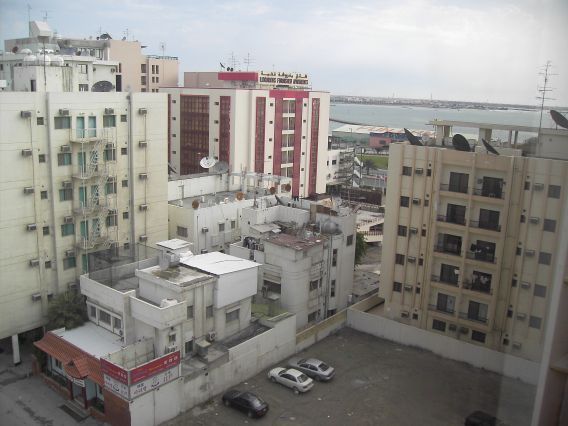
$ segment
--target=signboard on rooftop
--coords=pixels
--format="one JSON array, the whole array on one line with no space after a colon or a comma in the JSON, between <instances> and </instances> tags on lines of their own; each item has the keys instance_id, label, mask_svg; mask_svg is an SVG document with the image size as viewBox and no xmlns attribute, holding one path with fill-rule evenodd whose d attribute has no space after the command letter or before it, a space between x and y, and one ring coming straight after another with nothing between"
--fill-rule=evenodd
<instances>
[{"instance_id":1,"label":"signboard on rooftop","mask_svg":"<svg viewBox=\"0 0 568 426\"><path fill-rule=\"evenodd\" d=\"M309 88L309 80L307 74L292 72L293 73L270 71L260 71L258 74L258 83L261 87L265 86L273 88L276 87L283 87L305 89Z\"/></svg>"}]
</instances>

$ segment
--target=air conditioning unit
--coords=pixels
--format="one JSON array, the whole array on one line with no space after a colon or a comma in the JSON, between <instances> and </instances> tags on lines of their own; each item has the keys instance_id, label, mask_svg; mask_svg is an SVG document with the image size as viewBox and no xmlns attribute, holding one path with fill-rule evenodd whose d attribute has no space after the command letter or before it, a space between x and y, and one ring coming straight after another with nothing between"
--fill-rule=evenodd
<instances>
[{"instance_id":1,"label":"air conditioning unit","mask_svg":"<svg viewBox=\"0 0 568 426\"><path fill-rule=\"evenodd\" d=\"M32 155L32 150L30 149L22 149L21 152L22 157L28 157Z\"/></svg>"},{"instance_id":2,"label":"air conditioning unit","mask_svg":"<svg viewBox=\"0 0 568 426\"><path fill-rule=\"evenodd\" d=\"M21 111L20 114L21 118L31 118L32 114L32 112L30 111Z\"/></svg>"},{"instance_id":3,"label":"air conditioning unit","mask_svg":"<svg viewBox=\"0 0 568 426\"><path fill-rule=\"evenodd\" d=\"M147 146L147 141L145 140L141 140L143 141L139 141L139 147L142 148L146 148Z\"/></svg>"},{"instance_id":4,"label":"air conditioning unit","mask_svg":"<svg viewBox=\"0 0 568 426\"><path fill-rule=\"evenodd\" d=\"M413 288L412 285L404 285L404 290L406 291L410 291L408 292L412 291Z\"/></svg>"},{"instance_id":5,"label":"air conditioning unit","mask_svg":"<svg viewBox=\"0 0 568 426\"><path fill-rule=\"evenodd\" d=\"M416 262L416 258L412 256L408 256L407 261L410 263L414 263Z\"/></svg>"},{"instance_id":6,"label":"air conditioning unit","mask_svg":"<svg viewBox=\"0 0 568 426\"><path fill-rule=\"evenodd\" d=\"M418 229L413 227L410 227L410 233L412 234L416 234L418 233Z\"/></svg>"},{"instance_id":7,"label":"air conditioning unit","mask_svg":"<svg viewBox=\"0 0 568 426\"><path fill-rule=\"evenodd\" d=\"M147 180L148 176L148 174L146 173L140 173L139 175L139 179L142 180Z\"/></svg>"},{"instance_id":8,"label":"air conditioning unit","mask_svg":"<svg viewBox=\"0 0 568 426\"><path fill-rule=\"evenodd\" d=\"M106 115L113 115L114 113L114 109L112 108L105 108L104 113Z\"/></svg>"},{"instance_id":9,"label":"air conditioning unit","mask_svg":"<svg viewBox=\"0 0 568 426\"><path fill-rule=\"evenodd\" d=\"M32 187L24 187L23 191L25 195L26 194L33 194L34 192L34 188Z\"/></svg>"},{"instance_id":10,"label":"air conditioning unit","mask_svg":"<svg viewBox=\"0 0 568 426\"><path fill-rule=\"evenodd\" d=\"M59 109L59 115L62 116L69 116L69 110L67 109Z\"/></svg>"},{"instance_id":11,"label":"air conditioning unit","mask_svg":"<svg viewBox=\"0 0 568 426\"><path fill-rule=\"evenodd\" d=\"M37 229L37 225L34 223L30 223L32 224L27 224L26 228L28 232L29 231L35 231Z\"/></svg>"},{"instance_id":12,"label":"air conditioning unit","mask_svg":"<svg viewBox=\"0 0 568 426\"><path fill-rule=\"evenodd\" d=\"M520 320L524 320L526 318L526 314L524 313L517 313L516 318Z\"/></svg>"},{"instance_id":13,"label":"air conditioning unit","mask_svg":"<svg viewBox=\"0 0 568 426\"><path fill-rule=\"evenodd\" d=\"M520 285L521 285L521 287L525 289L529 289L531 288L531 284L530 282L522 281Z\"/></svg>"},{"instance_id":14,"label":"air conditioning unit","mask_svg":"<svg viewBox=\"0 0 568 426\"><path fill-rule=\"evenodd\" d=\"M521 342L517 342L515 340L512 344L512 347L515 349L520 349L522 347L522 343Z\"/></svg>"},{"instance_id":15,"label":"air conditioning unit","mask_svg":"<svg viewBox=\"0 0 568 426\"><path fill-rule=\"evenodd\" d=\"M173 344L166 346L165 351L165 353L171 353L176 351L177 349L177 345Z\"/></svg>"},{"instance_id":16,"label":"air conditioning unit","mask_svg":"<svg viewBox=\"0 0 568 426\"><path fill-rule=\"evenodd\" d=\"M533 190L538 191L540 191L544 189L544 184L542 183L534 183L533 186Z\"/></svg>"},{"instance_id":17,"label":"air conditioning unit","mask_svg":"<svg viewBox=\"0 0 568 426\"><path fill-rule=\"evenodd\" d=\"M76 255L75 250L71 249L65 251L65 257L69 258L70 257L74 257Z\"/></svg>"},{"instance_id":18,"label":"air conditioning unit","mask_svg":"<svg viewBox=\"0 0 568 426\"><path fill-rule=\"evenodd\" d=\"M79 287L77 282L71 282L69 283L68 284L68 288L71 290L75 290Z\"/></svg>"},{"instance_id":19,"label":"air conditioning unit","mask_svg":"<svg viewBox=\"0 0 568 426\"><path fill-rule=\"evenodd\" d=\"M412 203L416 205L420 205L421 201L419 198L413 198Z\"/></svg>"},{"instance_id":20,"label":"air conditioning unit","mask_svg":"<svg viewBox=\"0 0 568 426\"><path fill-rule=\"evenodd\" d=\"M62 183L62 187L65 189L69 189L73 188L73 186L72 181L63 181Z\"/></svg>"},{"instance_id":21,"label":"air conditioning unit","mask_svg":"<svg viewBox=\"0 0 568 426\"><path fill-rule=\"evenodd\" d=\"M74 223L74 218L71 216L65 216L63 219L63 223L65 224L69 224Z\"/></svg>"},{"instance_id":22,"label":"air conditioning unit","mask_svg":"<svg viewBox=\"0 0 568 426\"><path fill-rule=\"evenodd\" d=\"M449 324L448 329L451 331L456 331L457 329L457 328L456 324Z\"/></svg>"},{"instance_id":23,"label":"air conditioning unit","mask_svg":"<svg viewBox=\"0 0 568 426\"><path fill-rule=\"evenodd\" d=\"M209 231L208 227L203 227L201 231L203 233L207 233Z\"/></svg>"},{"instance_id":24,"label":"air conditioning unit","mask_svg":"<svg viewBox=\"0 0 568 426\"><path fill-rule=\"evenodd\" d=\"M108 183L112 183L116 182L116 177L114 176L109 176L107 180Z\"/></svg>"},{"instance_id":25,"label":"air conditioning unit","mask_svg":"<svg viewBox=\"0 0 568 426\"><path fill-rule=\"evenodd\" d=\"M147 211L148 209L148 205L146 204L142 204L139 206L139 210L142 211Z\"/></svg>"},{"instance_id":26,"label":"air conditioning unit","mask_svg":"<svg viewBox=\"0 0 568 426\"><path fill-rule=\"evenodd\" d=\"M409 316L409 312L407 311L402 311L401 313L401 317L404 318L408 318Z\"/></svg>"},{"instance_id":27,"label":"air conditioning unit","mask_svg":"<svg viewBox=\"0 0 568 426\"><path fill-rule=\"evenodd\" d=\"M216 333L215 331L211 331L206 334L206 340L209 342L214 342L216 338Z\"/></svg>"},{"instance_id":28,"label":"air conditioning unit","mask_svg":"<svg viewBox=\"0 0 568 426\"><path fill-rule=\"evenodd\" d=\"M209 253L208 252L208 250L206 249L201 249L200 253L203 254Z\"/></svg>"},{"instance_id":29,"label":"air conditioning unit","mask_svg":"<svg viewBox=\"0 0 568 426\"><path fill-rule=\"evenodd\" d=\"M139 108L138 111L139 115L146 115L147 113L147 109L145 108Z\"/></svg>"},{"instance_id":30,"label":"air conditioning unit","mask_svg":"<svg viewBox=\"0 0 568 426\"><path fill-rule=\"evenodd\" d=\"M415 174L418 175L422 175L423 173L423 169L421 168L416 168L415 170Z\"/></svg>"},{"instance_id":31,"label":"air conditioning unit","mask_svg":"<svg viewBox=\"0 0 568 426\"><path fill-rule=\"evenodd\" d=\"M54 295L53 292L48 292L47 295L47 299L50 300L52 299Z\"/></svg>"},{"instance_id":32,"label":"air conditioning unit","mask_svg":"<svg viewBox=\"0 0 568 426\"><path fill-rule=\"evenodd\" d=\"M139 241L142 242L146 242L148 238L147 235L140 235L139 237Z\"/></svg>"},{"instance_id":33,"label":"air conditioning unit","mask_svg":"<svg viewBox=\"0 0 568 426\"><path fill-rule=\"evenodd\" d=\"M63 153L67 153L71 152L71 146L69 145L63 145L60 147L60 151Z\"/></svg>"},{"instance_id":34,"label":"air conditioning unit","mask_svg":"<svg viewBox=\"0 0 568 426\"><path fill-rule=\"evenodd\" d=\"M32 302L33 301L40 301L41 299L41 294L39 293L35 293L31 295Z\"/></svg>"},{"instance_id":35,"label":"air conditioning unit","mask_svg":"<svg viewBox=\"0 0 568 426\"><path fill-rule=\"evenodd\" d=\"M462 334L467 334L469 331L470 330L466 327L460 327L459 332Z\"/></svg>"},{"instance_id":36,"label":"air conditioning unit","mask_svg":"<svg viewBox=\"0 0 568 426\"><path fill-rule=\"evenodd\" d=\"M35 267L39 266L39 259L30 259L29 262L30 267Z\"/></svg>"},{"instance_id":37,"label":"air conditioning unit","mask_svg":"<svg viewBox=\"0 0 568 426\"><path fill-rule=\"evenodd\" d=\"M525 255L528 257L534 257L535 253L535 250L525 250Z\"/></svg>"},{"instance_id":38,"label":"air conditioning unit","mask_svg":"<svg viewBox=\"0 0 568 426\"><path fill-rule=\"evenodd\" d=\"M538 224L540 220L539 217L530 217L529 220L530 223L534 224Z\"/></svg>"}]
</instances>

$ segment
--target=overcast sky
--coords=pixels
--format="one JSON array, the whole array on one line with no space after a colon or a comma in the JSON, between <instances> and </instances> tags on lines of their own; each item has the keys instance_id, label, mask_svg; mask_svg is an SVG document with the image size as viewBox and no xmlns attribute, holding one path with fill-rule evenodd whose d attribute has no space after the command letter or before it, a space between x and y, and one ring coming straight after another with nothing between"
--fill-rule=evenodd
<instances>
[{"instance_id":1,"label":"overcast sky","mask_svg":"<svg viewBox=\"0 0 568 426\"><path fill-rule=\"evenodd\" d=\"M29 1L32 20L42 20L47 9L47 23L64 36L88 37L99 35L99 30L110 33L113 38L121 38L126 34L147 46L146 53L161 54L160 43L166 43L165 55L179 56L182 71L219 70L219 62L227 63L232 51L245 70L244 58L249 54L253 60L250 69L296 71L309 73L314 89L328 90L333 94L406 97L535 104L540 70L548 59L553 63L552 71L558 75L551 78L553 104L568 106L568 0L328 0L294 0L282 1L236 0L197 1L191 0L98 0L94 1L72 0ZM0 0L0 36L1 40L27 36L28 11L25 0Z\"/></svg>"}]
</instances>

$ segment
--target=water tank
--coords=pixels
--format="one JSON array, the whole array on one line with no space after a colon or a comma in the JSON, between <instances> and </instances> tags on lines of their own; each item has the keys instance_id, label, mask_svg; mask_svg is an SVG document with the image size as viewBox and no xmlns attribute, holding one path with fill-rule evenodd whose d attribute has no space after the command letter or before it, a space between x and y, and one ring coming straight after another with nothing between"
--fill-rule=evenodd
<instances>
[{"instance_id":1,"label":"water tank","mask_svg":"<svg viewBox=\"0 0 568 426\"><path fill-rule=\"evenodd\" d=\"M327 220L322 226L321 232L327 234L336 234L340 232L339 226L334 222Z\"/></svg>"},{"instance_id":2,"label":"water tank","mask_svg":"<svg viewBox=\"0 0 568 426\"><path fill-rule=\"evenodd\" d=\"M31 54L23 58L23 60L24 64L29 65L35 65L37 60L37 56Z\"/></svg>"},{"instance_id":3,"label":"water tank","mask_svg":"<svg viewBox=\"0 0 568 426\"><path fill-rule=\"evenodd\" d=\"M41 54L37 56L38 62L39 65L43 65L45 62L45 65L50 65L51 60L49 56L44 54Z\"/></svg>"},{"instance_id":4,"label":"water tank","mask_svg":"<svg viewBox=\"0 0 568 426\"><path fill-rule=\"evenodd\" d=\"M33 52L29 49L27 48L23 48L25 49L22 49L19 53L27 55L31 55L32 53Z\"/></svg>"}]
</instances>

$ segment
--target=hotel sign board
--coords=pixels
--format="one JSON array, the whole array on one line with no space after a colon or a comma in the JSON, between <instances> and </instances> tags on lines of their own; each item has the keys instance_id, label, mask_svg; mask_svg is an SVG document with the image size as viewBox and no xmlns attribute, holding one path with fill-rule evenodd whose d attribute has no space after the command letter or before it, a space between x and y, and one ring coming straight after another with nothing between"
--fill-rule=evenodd
<instances>
[{"instance_id":1,"label":"hotel sign board","mask_svg":"<svg viewBox=\"0 0 568 426\"><path fill-rule=\"evenodd\" d=\"M258 74L258 81L259 85L263 86L278 87L282 86L292 88L309 88L309 80L307 74L292 72L294 73L278 72L260 71Z\"/></svg>"},{"instance_id":2,"label":"hotel sign board","mask_svg":"<svg viewBox=\"0 0 568 426\"><path fill-rule=\"evenodd\" d=\"M104 359L100 360L104 378L105 388L126 399L132 399L174 380L179 378L180 351L176 351L150 361L132 369L128 370Z\"/></svg>"}]
</instances>

